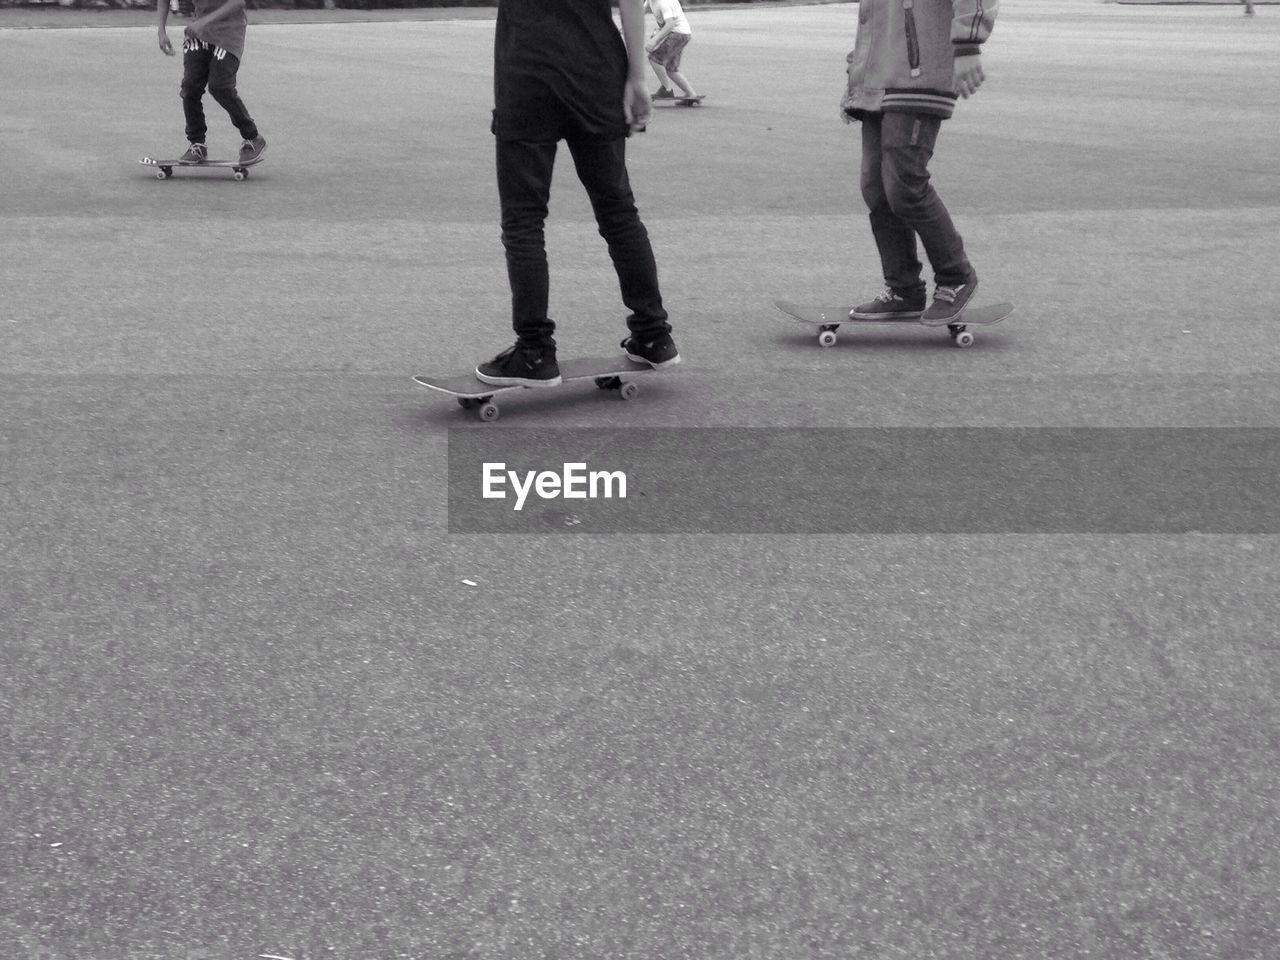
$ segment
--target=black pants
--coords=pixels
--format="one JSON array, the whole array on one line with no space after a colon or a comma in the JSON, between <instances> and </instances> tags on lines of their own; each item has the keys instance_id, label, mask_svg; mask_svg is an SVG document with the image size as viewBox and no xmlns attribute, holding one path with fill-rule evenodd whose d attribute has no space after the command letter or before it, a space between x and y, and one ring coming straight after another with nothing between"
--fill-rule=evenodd
<instances>
[{"instance_id":1,"label":"black pants","mask_svg":"<svg viewBox=\"0 0 1280 960\"><path fill-rule=\"evenodd\" d=\"M206 88L213 97L226 111L244 139L251 140L259 136L257 127L237 93L236 83L239 61L234 55L199 41L189 39L184 42L184 72L181 90L186 126L186 136L190 143L205 143L207 127L202 100Z\"/></svg>"},{"instance_id":2,"label":"black pants","mask_svg":"<svg viewBox=\"0 0 1280 960\"><path fill-rule=\"evenodd\" d=\"M502 235L512 296L513 326L522 345L539 348L554 347L554 322L548 318L549 277L544 230L557 143L497 140L497 181L501 206ZM630 332L645 341L671 331L660 295L656 264L648 235L636 208L625 164L625 138L608 141L566 140L579 178L589 197L601 236L605 239L618 278L623 304L632 312L626 320Z\"/></svg>"},{"instance_id":3,"label":"black pants","mask_svg":"<svg viewBox=\"0 0 1280 960\"><path fill-rule=\"evenodd\" d=\"M941 125L941 118L922 114L890 113L865 116L862 121L863 144L860 189L870 211L871 226L881 259L886 285L903 295L922 295L926 292L915 237L920 238L939 285L955 286L967 282L973 274L962 240L942 200L931 184L928 167Z\"/></svg>"}]
</instances>

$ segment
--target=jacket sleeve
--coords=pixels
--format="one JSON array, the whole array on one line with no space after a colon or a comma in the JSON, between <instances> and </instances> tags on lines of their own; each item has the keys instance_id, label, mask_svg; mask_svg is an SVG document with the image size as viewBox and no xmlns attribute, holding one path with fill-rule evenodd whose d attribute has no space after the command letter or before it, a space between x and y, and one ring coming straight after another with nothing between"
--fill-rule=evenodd
<instances>
[{"instance_id":1,"label":"jacket sleeve","mask_svg":"<svg viewBox=\"0 0 1280 960\"><path fill-rule=\"evenodd\" d=\"M990 36L999 7L999 0L953 0L954 17L951 37L955 56L975 55L979 53L981 46Z\"/></svg>"}]
</instances>

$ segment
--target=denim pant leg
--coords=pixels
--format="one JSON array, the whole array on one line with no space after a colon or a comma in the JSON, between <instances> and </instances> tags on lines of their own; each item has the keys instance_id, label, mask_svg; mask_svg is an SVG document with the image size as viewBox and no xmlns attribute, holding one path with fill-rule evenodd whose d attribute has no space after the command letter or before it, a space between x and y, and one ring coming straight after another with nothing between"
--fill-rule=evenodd
<instances>
[{"instance_id":1,"label":"denim pant leg","mask_svg":"<svg viewBox=\"0 0 1280 960\"><path fill-rule=\"evenodd\" d=\"M890 113L864 120L862 191L870 209L871 223L881 257L887 284L900 292L923 293L922 269L916 250L915 235L919 235L938 284L955 286L970 279L973 273L962 240L946 208L931 183L928 168L942 119L920 114Z\"/></svg>"},{"instance_id":2,"label":"denim pant leg","mask_svg":"<svg viewBox=\"0 0 1280 960\"><path fill-rule=\"evenodd\" d=\"M638 213L625 164L625 138L602 142L571 139L568 143L578 176L590 199L600 235L604 238L618 278L622 301L631 312L627 319L628 328L638 339L648 341L671 330L660 292L656 262L648 233Z\"/></svg>"},{"instance_id":3,"label":"denim pant leg","mask_svg":"<svg viewBox=\"0 0 1280 960\"><path fill-rule=\"evenodd\" d=\"M554 324L547 316L549 293L549 273L545 247L545 228L552 175L557 148L556 142L529 142L497 139L496 143L497 181L500 202L502 237L512 298L512 322L519 341L524 345L535 348L555 347Z\"/></svg>"},{"instance_id":4,"label":"denim pant leg","mask_svg":"<svg viewBox=\"0 0 1280 960\"><path fill-rule=\"evenodd\" d=\"M258 129L238 94L236 83L239 61L235 56L218 48L213 53L208 75L208 90L213 97L228 113L233 124L245 140L252 140L258 136Z\"/></svg>"},{"instance_id":5,"label":"denim pant leg","mask_svg":"<svg viewBox=\"0 0 1280 960\"><path fill-rule=\"evenodd\" d=\"M212 50L201 46L184 49L183 60L183 76L181 91L185 122L185 133L189 143L204 143L207 135L207 125L202 100L208 82L212 57Z\"/></svg>"}]
</instances>

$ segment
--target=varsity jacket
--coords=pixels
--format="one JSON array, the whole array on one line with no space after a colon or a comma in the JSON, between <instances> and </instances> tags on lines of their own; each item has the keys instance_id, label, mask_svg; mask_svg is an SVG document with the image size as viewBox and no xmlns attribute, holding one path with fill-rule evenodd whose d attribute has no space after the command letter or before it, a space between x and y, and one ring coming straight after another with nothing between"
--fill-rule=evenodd
<instances>
[{"instance_id":1,"label":"varsity jacket","mask_svg":"<svg viewBox=\"0 0 1280 960\"><path fill-rule=\"evenodd\" d=\"M853 51L847 56L848 83L840 106L846 119L858 119L865 113L892 112L924 113L947 118L953 113L956 100L954 89L954 57L977 54L992 31L1000 0L860 0L858 29Z\"/></svg>"}]
</instances>

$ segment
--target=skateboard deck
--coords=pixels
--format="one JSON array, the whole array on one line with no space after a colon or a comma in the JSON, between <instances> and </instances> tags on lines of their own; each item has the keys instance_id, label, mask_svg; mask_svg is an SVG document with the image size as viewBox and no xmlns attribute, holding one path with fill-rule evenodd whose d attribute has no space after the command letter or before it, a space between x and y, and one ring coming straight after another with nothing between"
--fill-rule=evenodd
<instances>
[{"instance_id":1,"label":"skateboard deck","mask_svg":"<svg viewBox=\"0 0 1280 960\"><path fill-rule=\"evenodd\" d=\"M796 321L819 327L818 342L823 347L833 347L837 341L836 331L842 324L911 325L946 328L955 346L965 348L973 344L975 336L967 327L995 324L1005 319L1014 312L1013 304L1006 302L978 307L967 307L956 320L944 325L925 324L919 318L879 319L851 318L848 307L821 307L797 304L787 301L775 301L775 306Z\"/></svg>"},{"instance_id":2,"label":"skateboard deck","mask_svg":"<svg viewBox=\"0 0 1280 960\"><path fill-rule=\"evenodd\" d=\"M197 162L178 160L160 160L149 157L142 158L139 162L144 165L154 166L158 168L156 175L157 179L166 180L172 177L174 167L201 167L232 168L236 181L242 181L248 177L248 167L261 163L264 158L260 156L255 160L244 162L237 160L222 160L214 159Z\"/></svg>"},{"instance_id":3,"label":"skateboard deck","mask_svg":"<svg viewBox=\"0 0 1280 960\"><path fill-rule=\"evenodd\" d=\"M681 97L654 99L652 102L655 104L670 103L674 105L693 107L699 106L706 95L699 95L695 97Z\"/></svg>"},{"instance_id":4,"label":"skateboard deck","mask_svg":"<svg viewBox=\"0 0 1280 960\"><path fill-rule=\"evenodd\" d=\"M559 363L562 381L558 386L582 380L593 380L599 389L617 390L623 400L632 401L639 393L639 386L633 378L662 372L645 363L635 363L624 356L568 359ZM464 409L475 409L482 421L497 420L501 412L493 397L511 391L556 389L543 387L533 388L520 385L502 386L485 383L471 374L446 376L414 376L414 381L422 386L453 396Z\"/></svg>"}]
</instances>

